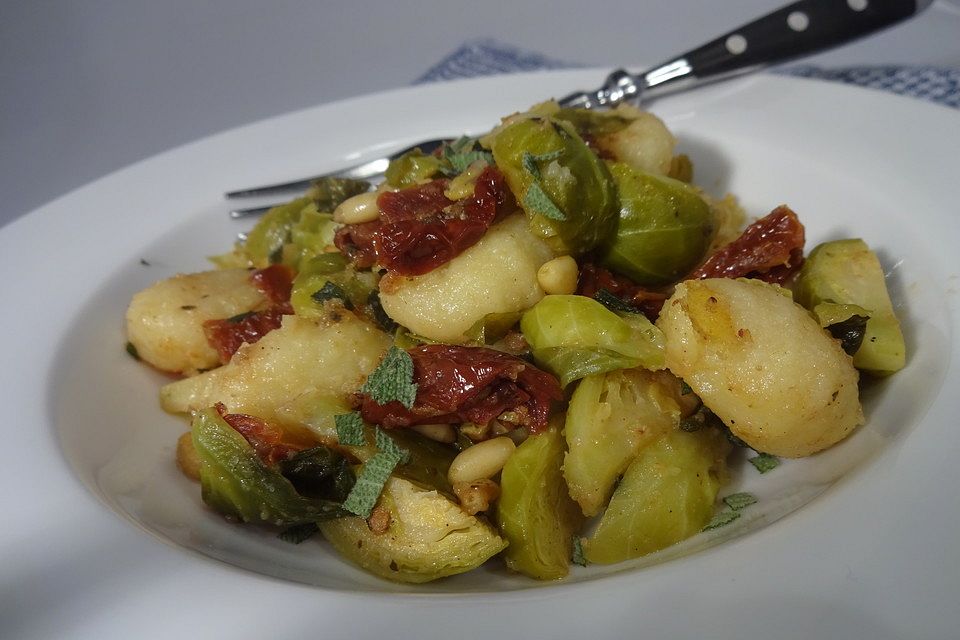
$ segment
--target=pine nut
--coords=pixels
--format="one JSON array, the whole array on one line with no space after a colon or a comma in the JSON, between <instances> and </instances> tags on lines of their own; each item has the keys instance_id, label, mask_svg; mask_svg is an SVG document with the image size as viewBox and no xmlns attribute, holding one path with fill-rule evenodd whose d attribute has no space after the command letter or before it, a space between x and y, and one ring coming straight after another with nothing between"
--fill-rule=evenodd
<instances>
[{"instance_id":1,"label":"pine nut","mask_svg":"<svg viewBox=\"0 0 960 640\"><path fill-rule=\"evenodd\" d=\"M470 447L458 454L451 464L448 473L448 478L451 483L468 482L492 477L503 468L516 446L510 438L503 436L481 442Z\"/></svg>"},{"instance_id":2,"label":"pine nut","mask_svg":"<svg viewBox=\"0 0 960 640\"><path fill-rule=\"evenodd\" d=\"M578 273L578 267L576 262L571 256L561 256L544 263L537 272L538 283L545 293L567 295L575 293L577 287Z\"/></svg>"},{"instance_id":3,"label":"pine nut","mask_svg":"<svg viewBox=\"0 0 960 640\"><path fill-rule=\"evenodd\" d=\"M353 196L345 200L337 206L333 213L334 221L346 224L356 224L378 220L380 213L377 203L377 199L380 194L375 191L371 191Z\"/></svg>"}]
</instances>

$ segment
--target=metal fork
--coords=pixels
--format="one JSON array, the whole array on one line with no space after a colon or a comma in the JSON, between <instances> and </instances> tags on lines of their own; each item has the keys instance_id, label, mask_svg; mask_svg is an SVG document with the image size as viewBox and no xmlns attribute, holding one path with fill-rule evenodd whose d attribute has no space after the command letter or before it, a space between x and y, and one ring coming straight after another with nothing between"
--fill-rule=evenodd
<instances>
[{"instance_id":1,"label":"metal fork","mask_svg":"<svg viewBox=\"0 0 960 640\"><path fill-rule=\"evenodd\" d=\"M626 101L637 103L667 93L751 72L765 66L822 50L857 39L915 15L931 4L933 0L800 0L755 20L637 75L622 69L614 70L598 90L575 92L557 101L564 107L598 108L615 106ZM238 198L297 192L303 192L316 180L328 177L345 177L370 180L382 176L390 161L416 148L430 154L446 141L440 139L423 141L389 155L326 174L289 182L228 192L226 198ZM240 218L263 213L274 205L231 210L230 217Z\"/></svg>"}]
</instances>

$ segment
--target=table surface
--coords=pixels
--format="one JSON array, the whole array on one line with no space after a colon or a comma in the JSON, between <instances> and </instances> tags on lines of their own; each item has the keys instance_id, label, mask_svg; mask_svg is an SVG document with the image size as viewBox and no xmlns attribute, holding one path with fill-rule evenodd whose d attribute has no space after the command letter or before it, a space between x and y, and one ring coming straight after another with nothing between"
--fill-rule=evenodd
<instances>
[{"instance_id":1,"label":"table surface","mask_svg":"<svg viewBox=\"0 0 960 640\"><path fill-rule=\"evenodd\" d=\"M488 0L484 2L421 0L411 3L364 0L338 3L297 0L204 0L128 0L0 2L0 226L102 175L180 144L249 122L330 101L410 84L464 42L488 38L573 64L640 69L644 63L658 62L782 5L781 0L728 0L713 7L696 0L675 0L671 3L613 0L600 4L571 0ZM960 0L937 0L923 14L902 25L803 61L824 67L889 64L932 65L960 69Z\"/></svg>"}]
</instances>

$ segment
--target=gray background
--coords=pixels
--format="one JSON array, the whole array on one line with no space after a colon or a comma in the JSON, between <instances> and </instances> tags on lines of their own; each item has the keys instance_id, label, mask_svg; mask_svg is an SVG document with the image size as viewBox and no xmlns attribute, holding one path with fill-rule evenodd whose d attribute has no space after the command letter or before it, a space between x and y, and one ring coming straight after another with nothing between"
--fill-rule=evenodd
<instances>
[{"instance_id":1,"label":"gray background","mask_svg":"<svg viewBox=\"0 0 960 640\"><path fill-rule=\"evenodd\" d=\"M613 68L661 61L783 4L778 0L726 0L722 2L675 0L671 2L555 0L416 1L356 0L348 3L296 0L257 1L253 0L88 0L0 0L0 225L113 170L194 139L252 121L333 100L407 85L466 41L488 38L569 62ZM901 26L808 60L824 66L895 63L960 67L960 0L937 0L924 14Z\"/></svg>"}]
</instances>

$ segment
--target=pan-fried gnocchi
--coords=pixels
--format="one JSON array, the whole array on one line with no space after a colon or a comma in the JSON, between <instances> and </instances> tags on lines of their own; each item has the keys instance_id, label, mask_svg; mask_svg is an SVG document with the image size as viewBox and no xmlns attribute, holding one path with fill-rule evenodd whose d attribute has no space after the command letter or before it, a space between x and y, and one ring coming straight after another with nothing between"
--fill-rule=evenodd
<instances>
[{"instance_id":1,"label":"pan-fried gnocchi","mask_svg":"<svg viewBox=\"0 0 960 640\"><path fill-rule=\"evenodd\" d=\"M140 358L160 370L188 375L220 365L218 353L208 342L203 330L204 321L229 318L263 306L268 300L250 281L250 270L238 268L179 275L159 282L136 294L131 301L126 314L127 336Z\"/></svg>"},{"instance_id":2,"label":"pan-fried gnocchi","mask_svg":"<svg viewBox=\"0 0 960 640\"><path fill-rule=\"evenodd\" d=\"M788 292L756 280L709 279L678 284L675 293L667 302L657 324L666 336L666 364L671 371L685 380L710 410L720 417L733 433L756 450L783 457L800 457L816 453L842 440L864 420L858 396L858 375L850 357L807 311L793 302Z\"/></svg>"},{"instance_id":3,"label":"pan-fried gnocchi","mask_svg":"<svg viewBox=\"0 0 960 640\"><path fill-rule=\"evenodd\" d=\"M544 296L537 277L538 269L554 256L545 243L529 231L526 219L517 213L490 229L478 243L450 262L424 275L408 277L387 275L381 283L380 299L384 309L392 318L418 335L443 342L460 343L465 340L463 333L486 314L517 312L530 308Z\"/></svg>"}]
</instances>

